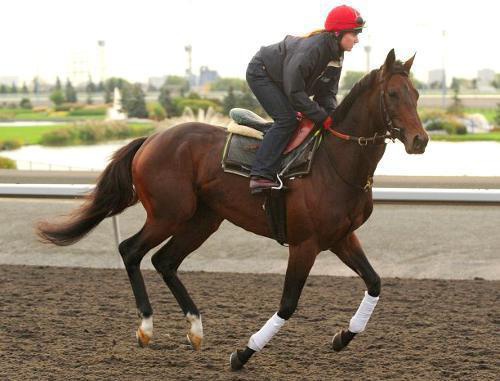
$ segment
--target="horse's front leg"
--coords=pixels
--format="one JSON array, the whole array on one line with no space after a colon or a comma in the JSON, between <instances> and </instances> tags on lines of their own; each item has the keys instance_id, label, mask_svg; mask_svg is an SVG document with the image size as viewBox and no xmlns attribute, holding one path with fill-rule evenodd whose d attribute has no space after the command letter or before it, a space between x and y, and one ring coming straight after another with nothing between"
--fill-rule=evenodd
<instances>
[{"instance_id":1,"label":"horse's front leg","mask_svg":"<svg viewBox=\"0 0 500 381\"><path fill-rule=\"evenodd\" d=\"M332 344L335 351L339 351L343 349L347 346L357 333L363 332L367 324L379 299L381 285L380 278L371 265L365 255L358 239L354 233L352 233L336 245L331 249L343 262L360 276L366 284L367 290L363 299L357 311L351 319L347 330L343 329L334 335Z\"/></svg>"},{"instance_id":2,"label":"horse's front leg","mask_svg":"<svg viewBox=\"0 0 500 381\"><path fill-rule=\"evenodd\" d=\"M279 311L270 318L259 331L252 335L245 349L233 352L230 358L230 365L233 370L239 370L245 365L253 354L262 350L265 346L291 316L295 312L303 287L319 251L318 245L312 241L308 241L298 245L289 247L289 257L282 297L280 305Z\"/></svg>"}]
</instances>

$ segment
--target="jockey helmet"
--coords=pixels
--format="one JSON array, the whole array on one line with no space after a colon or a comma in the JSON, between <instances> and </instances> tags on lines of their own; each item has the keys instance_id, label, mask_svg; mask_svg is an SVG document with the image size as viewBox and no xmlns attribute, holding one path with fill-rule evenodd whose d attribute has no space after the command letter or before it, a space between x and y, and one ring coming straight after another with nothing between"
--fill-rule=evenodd
<instances>
[{"instance_id":1,"label":"jockey helmet","mask_svg":"<svg viewBox=\"0 0 500 381\"><path fill-rule=\"evenodd\" d=\"M338 34L344 32L350 32L352 31L361 32L365 22L357 10L349 6L345 5L341 5L332 9L329 13L326 19L325 24L325 30L330 32L334 32Z\"/></svg>"}]
</instances>

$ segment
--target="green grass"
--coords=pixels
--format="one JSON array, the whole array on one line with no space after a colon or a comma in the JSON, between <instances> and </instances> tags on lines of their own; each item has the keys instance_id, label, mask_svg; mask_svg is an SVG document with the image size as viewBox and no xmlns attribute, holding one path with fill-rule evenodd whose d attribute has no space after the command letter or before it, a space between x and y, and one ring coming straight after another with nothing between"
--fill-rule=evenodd
<instances>
[{"instance_id":1,"label":"green grass","mask_svg":"<svg viewBox=\"0 0 500 381\"><path fill-rule=\"evenodd\" d=\"M68 127L70 125L54 125L52 126L37 126L15 127L0 127L0 141L11 140L17 140L22 141L23 144L27 145L34 144L38 144L42 135L45 133L56 129Z\"/></svg>"},{"instance_id":2,"label":"green grass","mask_svg":"<svg viewBox=\"0 0 500 381\"><path fill-rule=\"evenodd\" d=\"M500 142L500 132L492 132L488 133L469 134L461 135L432 135L431 138L432 141L445 141L456 142L479 141L493 141Z\"/></svg>"},{"instance_id":3,"label":"green grass","mask_svg":"<svg viewBox=\"0 0 500 381\"><path fill-rule=\"evenodd\" d=\"M24 145L39 144L42 135L49 131L71 127L71 124L60 124L62 125L42 126L12 127L0 127L0 141L11 140L17 140L21 141ZM129 125L133 130L140 131L151 124L139 123L134 123Z\"/></svg>"},{"instance_id":4,"label":"green grass","mask_svg":"<svg viewBox=\"0 0 500 381\"><path fill-rule=\"evenodd\" d=\"M68 112L62 112L63 115L58 115L53 113L45 112L35 112L30 110L22 109L0 109L0 120L18 120L41 121L65 121L94 120L103 120L105 117L105 115L68 115Z\"/></svg>"}]
</instances>

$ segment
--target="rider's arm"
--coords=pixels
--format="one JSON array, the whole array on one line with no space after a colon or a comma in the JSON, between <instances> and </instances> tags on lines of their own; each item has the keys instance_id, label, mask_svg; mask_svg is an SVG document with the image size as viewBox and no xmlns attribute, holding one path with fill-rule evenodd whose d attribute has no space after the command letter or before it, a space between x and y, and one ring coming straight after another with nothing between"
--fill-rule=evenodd
<instances>
[{"instance_id":1,"label":"rider's arm","mask_svg":"<svg viewBox=\"0 0 500 381\"><path fill-rule=\"evenodd\" d=\"M337 96L341 71L341 67L328 66L324 73L320 78L317 84L315 94L313 100L317 102L320 106L324 108L327 113L331 115L337 106Z\"/></svg>"},{"instance_id":2,"label":"rider's arm","mask_svg":"<svg viewBox=\"0 0 500 381\"><path fill-rule=\"evenodd\" d=\"M315 65L319 59L320 53L317 49L307 53L300 53L295 55L283 66L283 87L286 94L295 110L301 112L308 118L319 124L323 122L327 118L328 114L316 101L311 100L306 92L305 83L305 79L310 77L314 70Z\"/></svg>"}]
</instances>

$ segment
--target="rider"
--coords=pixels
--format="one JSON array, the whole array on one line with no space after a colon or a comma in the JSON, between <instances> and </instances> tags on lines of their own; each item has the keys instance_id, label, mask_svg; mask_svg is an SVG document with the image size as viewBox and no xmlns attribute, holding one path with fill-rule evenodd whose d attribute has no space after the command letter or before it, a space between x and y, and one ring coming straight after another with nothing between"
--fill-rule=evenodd
<instances>
[{"instance_id":1,"label":"rider","mask_svg":"<svg viewBox=\"0 0 500 381\"><path fill-rule=\"evenodd\" d=\"M252 168L250 182L250 191L254 193L277 186L276 175L279 170L281 155L298 125L297 111L318 125L327 128L332 124L331 114L337 105L336 99L344 52L350 51L358 41L358 36L364 25L364 21L357 10L349 6L343 5L331 9L327 17L323 29L315 31L304 37L286 36L282 42L262 47L252 59L247 67L246 78L249 86L264 109L274 122L265 135L257 154ZM313 101L308 97L314 96Z\"/></svg>"}]
</instances>

